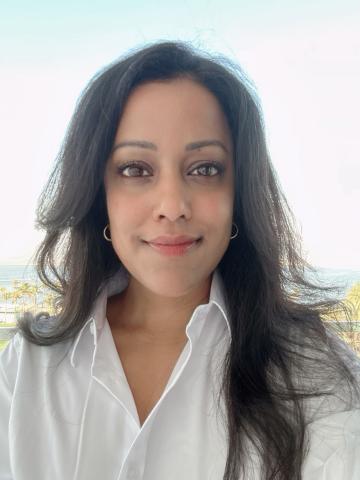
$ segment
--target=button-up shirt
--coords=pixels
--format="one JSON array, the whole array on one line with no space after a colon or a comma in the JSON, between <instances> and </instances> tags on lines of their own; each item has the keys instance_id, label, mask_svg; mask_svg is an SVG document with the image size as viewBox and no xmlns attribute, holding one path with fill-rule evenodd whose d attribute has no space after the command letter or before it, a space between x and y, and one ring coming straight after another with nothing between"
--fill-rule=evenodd
<instances>
[{"instance_id":1,"label":"button-up shirt","mask_svg":"<svg viewBox=\"0 0 360 480\"><path fill-rule=\"evenodd\" d=\"M221 480L224 474L227 452L227 439L224 402L219 394L224 356L231 338L228 313L225 306L222 280L217 270L213 273L208 304L196 306L186 326L187 342L176 363L160 398L141 427L133 396L123 369L106 316L107 298L126 289L129 279L127 271L121 270L104 285L94 303L91 313L78 334L70 340L50 346L39 346L29 342L17 332L0 355L0 480ZM344 411L336 411L326 416L321 415L309 424L310 451L303 465L303 480L360 480L360 414L357 408ZM259 471L255 472L254 480L260 480Z\"/></svg>"}]
</instances>

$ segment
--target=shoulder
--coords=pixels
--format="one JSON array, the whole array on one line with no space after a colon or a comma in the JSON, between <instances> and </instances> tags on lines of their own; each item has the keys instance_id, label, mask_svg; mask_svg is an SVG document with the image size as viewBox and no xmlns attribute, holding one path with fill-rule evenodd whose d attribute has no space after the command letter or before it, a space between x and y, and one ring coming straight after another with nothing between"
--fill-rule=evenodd
<instances>
[{"instance_id":1,"label":"shoulder","mask_svg":"<svg viewBox=\"0 0 360 480\"><path fill-rule=\"evenodd\" d=\"M328 390L329 394L325 396L322 405L322 409L325 413L334 414L348 411L348 412L360 409L360 357L353 351L351 347L347 344L336 334L332 330L327 330L327 335L328 341L326 353L329 357L325 371L326 375L322 375L323 381L327 382Z\"/></svg>"},{"instance_id":2,"label":"shoulder","mask_svg":"<svg viewBox=\"0 0 360 480\"><path fill-rule=\"evenodd\" d=\"M303 465L303 479L314 478L333 480L343 479L352 480L356 480L360 478L360 409L352 409L352 410L334 413L317 420L309 424L307 432L309 441L309 449Z\"/></svg>"},{"instance_id":3,"label":"shoulder","mask_svg":"<svg viewBox=\"0 0 360 480\"><path fill-rule=\"evenodd\" d=\"M316 414L312 420L314 426L329 426L343 428L344 433L348 430L358 434L360 430L360 358L350 346L337 334L333 330L327 329L326 332L327 338L327 342L326 346L319 356L319 363L317 369L313 370L312 376L316 384L317 381L321 387L325 387L326 395L323 395ZM356 429L354 430L351 425L351 419L357 419Z\"/></svg>"},{"instance_id":4,"label":"shoulder","mask_svg":"<svg viewBox=\"0 0 360 480\"><path fill-rule=\"evenodd\" d=\"M9 393L14 391L16 383L22 375L29 376L31 373L31 378L35 381L36 372L44 372L49 368L59 365L62 360L66 357L72 345L74 338L66 341L47 346L38 345L30 342L18 331L11 339L6 346L0 353L0 389L2 392L6 389Z\"/></svg>"},{"instance_id":5,"label":"shoulder","mask_svg":"<svg viewBox=\"0 0 360 480\"><path fill-rule=\"evenodd\" d=\"M353 480L360 478L360 357L332 330L326 329L326 338L322 340L315 337L309 340L299 341L294 371L294 382L301 392L310 393L302 401L304 409L308 447L308 452L303 465L303 479L316 478L330 480L346 479Z\"/></svg>"},{"instance_id":6,"label":"shoulder","mask_svg":"<svg viewBox=\"0 0 360 480\"><path fill-rule=\"evenodd\" d=\"M321 335L315 328L312 332L300 328L292 332L286 352L293 386L300 398L303 409L305 423L309 424L327 416L360 408L360 358L338 335L327 328Z\"/></svg>"},{"instance_id":7,"label":"shoulder","mask_svg":"<svg viewBox=\"0 0 360 480\"><path fill-rule=\"evenodd\" d=\"M21 345L23 339L21 335L17 332L11 339L7 344L5 348L0 352L0 389L8 388L8 389L12 390L15 383L18 368Z\"/></svg>"}]
</instances>

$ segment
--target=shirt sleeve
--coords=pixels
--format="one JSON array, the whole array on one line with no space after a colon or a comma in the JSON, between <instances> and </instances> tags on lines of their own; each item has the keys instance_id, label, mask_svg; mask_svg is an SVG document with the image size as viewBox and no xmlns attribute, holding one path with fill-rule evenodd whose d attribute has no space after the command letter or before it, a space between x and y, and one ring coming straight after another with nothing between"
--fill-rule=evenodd
<instances>
[{"instance_id":1,"label":"shirt sleeve","mask_svg":"<svg viewBox=\"0 0 360 480\"><path fill-rule=\"evenodd\" d=\"M4 349L0 353L0 480L11 480L13 479L11 471L9 449L9 424L12 400L18 365L18 352L17 348L20 340L19 334L16 334L8 343Z\"/></svg>"},{"instance_id":2,"label":"shirt sleeve","mask_svg":"<svg viewBox=\"0 0 360 480\"><path fill-rule=\"evenodd\" d=\"M308 425L308 429L310 444L309 452L305 460L303 467L303 476L304 480L360 480L360 409L356 409L327 416Z\"/></svg>"}]
</instances>

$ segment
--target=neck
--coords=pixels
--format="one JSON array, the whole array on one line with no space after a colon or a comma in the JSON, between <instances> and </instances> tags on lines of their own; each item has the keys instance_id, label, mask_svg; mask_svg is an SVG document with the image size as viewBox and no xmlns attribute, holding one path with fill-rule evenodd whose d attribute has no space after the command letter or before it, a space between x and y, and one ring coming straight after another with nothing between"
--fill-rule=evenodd
<instances>
[{"instance_id":1,"label":"neck","mask_svg":"<svg viewBox=\"0 0 360 480\"><path fill-rule=\"evenodd\" d=\"M186 326L189 321L194 310L198 305L208 303L211 283L211 276L207 280L187 294L176 297L167 297L155 294L132 278L131 279L127 288L122 292L108 299L107 312L107 318L112 329L119 330L125 330L128 332L144 334L154 341L158 340L163 341L170 341L174 342L183 340L185 335Z\"/></svg>"}]
</instances>

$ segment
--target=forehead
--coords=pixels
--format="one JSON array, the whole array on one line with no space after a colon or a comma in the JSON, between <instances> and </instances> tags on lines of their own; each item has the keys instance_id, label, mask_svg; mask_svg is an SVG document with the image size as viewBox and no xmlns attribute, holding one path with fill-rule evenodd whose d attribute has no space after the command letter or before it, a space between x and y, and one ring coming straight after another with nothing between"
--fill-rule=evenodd
<instances>
[{"instance_id":1,"label":"forehead","mask_svg":"<svg viewBox=\"0 0 360 480\"><path fill-rule=\"evenodd\" d=\"M180 78L148 81L137 86L132 90L128 98L127 103L142 99L150 100L155 97L160 96L164 98L175 95L179 99L185 99L190 96L195 95L199 95L208 99L208 101L216 101L216 97L205 86L198 82L189 78L183 77L178 77Z\"/></svg>"},{"instance_id":2,"label":"forehead","mask_svg":"<svg viewBox=\"0 0 360 480\"><path fill-rule=\"evenodd\" d=\"M132 131L139 135L144 134L161 129L164 133L176 129L189 136L193 135L197 137L202 134L217 133L229 140L230 133L226 117L217 98L204 86L188 78L178 78L164 81L152 81L136 87L129 96L125 104L118 127L118 135L125 136Z\"/></svg>"}]
</instances>

